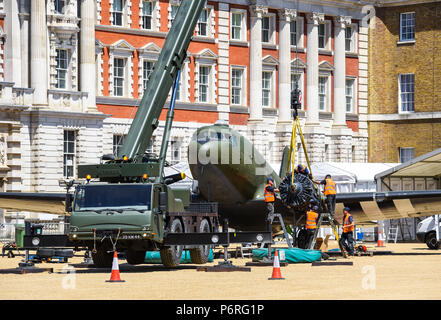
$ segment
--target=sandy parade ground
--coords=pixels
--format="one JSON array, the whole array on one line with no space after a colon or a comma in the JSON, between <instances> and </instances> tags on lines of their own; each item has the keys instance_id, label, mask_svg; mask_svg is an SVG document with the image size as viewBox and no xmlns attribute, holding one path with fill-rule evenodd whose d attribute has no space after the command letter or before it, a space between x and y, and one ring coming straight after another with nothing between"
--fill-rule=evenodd
<instances>
[{"instance_id":1,"label":"sandy parade ground","mask_svg":"<svg viewBox=\"0 0 441 320\"><path fill-rule=\"evenodd\" d=\"M53 273L46 272L33 274L0 274L0 300L31 299L117 299L128 300L145 299L166 300L185 299L217 300L316 299L322 300L337 299L378 299L382 300L395 299L441 299L441 251L429 250L425 244L417 243L388 244L380 249L373 243L367 244L368 250L381 251L392 251L392 255L357 256L345 259L339 257L336 261L353 261L353 266L344 265L330 266L312 266L311 263L293 264L281 268L281 273L285 280L273 281L268 280L272 273L272 267L251 267L251 272L202 272L196 270L197 265L187 264L171 270L158 265L129 265L121 258L119 264L122 283L107 283L110 277L110 270L67 267L68 265L81 263L83 259L83 252L79 252L67 263L40 263L35 266L42 268L54 268ZM0 270L17 267L24 255L13 258L0 257ZM234 265L243 266L250 258L232 258ZM222 259L215 259L210 265L216 265Z\"/></svg>"}]
</instances>

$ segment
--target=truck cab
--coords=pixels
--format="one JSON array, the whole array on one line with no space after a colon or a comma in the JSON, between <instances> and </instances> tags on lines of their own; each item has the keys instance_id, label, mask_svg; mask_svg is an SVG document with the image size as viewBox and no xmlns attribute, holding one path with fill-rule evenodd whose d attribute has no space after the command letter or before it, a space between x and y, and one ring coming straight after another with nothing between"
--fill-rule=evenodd
<instances>
[{"instance_id":1,"label":"truck cab","mask_svg":"<svg viewBox=\"0 0 441 320\"><path fill-rule=\"evenodd\" d=\"M159 195L162 186L158 184L145 183L141 184L125 183L118 184L100 183L87 183L77 187L75 191L70 224L70 240L92 240L98 236L101 236L107 230L120 231L119 237L121 240L130 239L149 239L160 242L163 236L162 231L164 218L159 209Z\"/></svg>"},{"instance_id":2,"label":"truck cab","mask_svg":"<svg viewBox=\"0 0 441 320\"><path fill-rule=\"evenodd\" d=\"M69 240L78 245L86 246L91 251L95 265L99 267L109 267L112 262L112 251L125 252L128 263L133 264L139 264L144 263L146 251L160 251L164 265L173 267L179 265L183 248L189 249L194 263L205 263L209 254L209 246L205 245L192 246L168 245L164 243L168 233L211 232L216 230L219 223L217 215L217 204L207 202L192 202L192 192L190 188L151 182L137 183L108 183L99 182L79 184L74 191L70 222Z\"/></svg>"}]
</instances>

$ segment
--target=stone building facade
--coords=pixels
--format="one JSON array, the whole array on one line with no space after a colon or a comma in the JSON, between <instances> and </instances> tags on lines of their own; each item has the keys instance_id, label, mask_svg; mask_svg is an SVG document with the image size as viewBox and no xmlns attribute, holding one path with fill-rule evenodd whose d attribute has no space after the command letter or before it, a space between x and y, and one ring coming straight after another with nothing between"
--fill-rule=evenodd
<instances>
[{"instance_id":1,"label":"stone building facade","mask_svg":"<svg viewBox=\"0 0 441 320\"><path fill-rule=\"evenodd\" d=\"M291 132L290 92L294 79L298 79L302 93L302 109L299 114L312 161L367 162L368 27L363 24L366 9L356 0L318 2L314 1L267 1L220 1L208 1L199 21L188 50L188 56L182 72L169 151L170 161L185 161L188 141L196 129L222 119L250 139L270 162L280 162L282 146L289 144ZM77 164L96 163L103 154L117 152L134 116L149 74L158 56L179 4L179 0L10 0L0 0L0 191L61 191L57 180L76 176ZM159 152L166 111L166 107L160 117L160 125L149 148L153 152Z\"/></svg>"},{"instance_id":2,"label":"stone building facade","mask_svg":"<svg viewBox=\"0 0 441 320\"><path fill-rule=\"evenodd\" d=\"M441 2L420 1L416 4L411 1L380 1L380 6L376 8L375 27L370 29L369 88L369 114L368 118L369 136L369 162L404 162L412 158L417 157L441 147L441 62L441 57L439 53L439 40L441 40Z\"/></svg>"}]
</instances>

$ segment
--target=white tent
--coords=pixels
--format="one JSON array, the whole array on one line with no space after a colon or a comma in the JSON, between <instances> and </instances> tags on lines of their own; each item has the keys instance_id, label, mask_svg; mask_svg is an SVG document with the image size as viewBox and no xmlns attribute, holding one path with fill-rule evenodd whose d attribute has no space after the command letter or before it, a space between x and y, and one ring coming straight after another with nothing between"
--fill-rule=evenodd
<instances>
[{"instance_id":1,"label":"white tent","mask_svg":"<svg viewBox=\"0 0 441 320\"><path fill-rule=\"evenodd\" d=\"M187 162L179 162L179 163L169 166L165 167L164 170L164 176L166 176L178 173L184 172L186 176L186 178L176 183L177 184L179 184L183 186L187 186L187 185L191 186L192 184L193 179L189 165Z\"/></svg>"},{"instance_id":2,"label":"white tent","mask_svg":"<svg viewBox=\"0 0 441 320\"><path fill-rule=\"evenodd\" d=\"M317 163L312 165L311 168L315 179L323 179L326 174L331 174L332 178L336 183L338 192L369 192L376 191L375 175L397 165L396 163L344 163L330 162L328 163Z\"/></svg>"}]
</instances>

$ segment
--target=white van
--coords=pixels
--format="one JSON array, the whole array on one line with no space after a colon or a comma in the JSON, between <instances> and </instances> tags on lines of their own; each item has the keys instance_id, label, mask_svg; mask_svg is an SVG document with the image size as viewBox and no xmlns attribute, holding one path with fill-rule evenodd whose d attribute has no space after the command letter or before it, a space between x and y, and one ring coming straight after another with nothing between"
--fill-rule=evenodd
<instances>
[{"instance_id":1,"label":"white van","mask_svg":"<svg viewBox=\"0 0 441 320\"><path fill-rule=\"evenodd\" d=\"M420 222L417 226L416 235L418 240L422 242L425 242L430 249L439 249L441 244L441 241L437 242L436 237L435 220L435 216L432 216L427 218ZM439 220L440 224L441 224L441 219Z\"/></svg>"}]
</instances>

